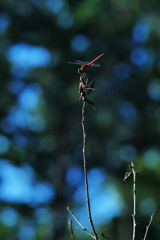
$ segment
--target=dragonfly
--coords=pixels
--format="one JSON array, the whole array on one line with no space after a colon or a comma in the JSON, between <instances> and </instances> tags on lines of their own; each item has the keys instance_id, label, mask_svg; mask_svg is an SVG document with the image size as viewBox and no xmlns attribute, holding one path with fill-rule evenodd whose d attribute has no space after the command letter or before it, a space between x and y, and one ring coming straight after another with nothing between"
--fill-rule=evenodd
<instances>
[{"instance_id":1,"label":"dragonfly","mask_svg":"<svg viewBox=\"0 0 160 240\"><path fill-rule=\"evenodd\" d=\"M81 65L81 67L82 68L78 69L78 72L79 74L84 73L87 68L91 66L96 67L100 67L100 65L99 64L95 64L94 62L104 55L106 54L103 53L101 54L96 58L90 62L85 62L78 60L74 60L74 62L68 62L66 63L72 64Z\"/></svg>"}]
</instances>

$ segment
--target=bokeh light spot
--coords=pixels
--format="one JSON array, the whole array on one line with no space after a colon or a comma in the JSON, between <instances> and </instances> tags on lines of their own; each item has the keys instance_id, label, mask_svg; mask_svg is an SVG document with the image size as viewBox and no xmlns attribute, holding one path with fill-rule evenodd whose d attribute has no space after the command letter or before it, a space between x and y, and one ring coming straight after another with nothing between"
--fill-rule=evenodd
<instances>
[{"instance_id":1,"label":"bokeh light spot","mask_svg":"<svg viewBox=\"0 0 160 240\"><path fill-rule=\"evenodd\" d=\"M18 215L17 211L10 207L7 207L3 209L0 215L0 218L3 224L9 227L11 227L15 225L17 223L18 219Z\"/></svg>"},{"instance_id":2,"label":"bokeh light spot","mask_svg":"<svg viewBox=\"0 0 160 240\"><path fill-rule=\"evenodd\" d=\"M153 79L149 82L148 87L148 94L151 99L158 101L160 101L160 80L158 79Z\"/></svg>"},{"instance_id":3,"label":"bokeh light spot","mask_svg":"<svg viewBox=\"0 0 160 240\"><path fill-rule=\"evenodd\" d=\"M3 34L6 30L9 24L9 20L10 20L8 15L5 13L0 13L0 35Z\"/></svg>"},{"instance_id":4,"label":"bokeh light spot","mask_svg":"<svg viewBox=\"0 0 160 240\"><path fill-rule=\"evenodd\" d=\"M64 1L62 0L47 0L46 2L46 6L48 9L50 11L54 13L55 13L59 12L64 5Z\"/></svg>"},{"instance_id":5,"label":"bokeh light spot","mask_svg":"<svg viewBox=\"0 0 160 240\"><path fill-rule=\"evenodd\" d=\"M13 122L9 121L7 120L9 119L4 118L6 119L2 119L1 123L1 127L3 131L7 133L11 133L14 132L14 131L16 128L15 124Z\"/></svg>"},{"instance_id":6,"label":"bokeh light spot","mask_svg":"<svg viewBox=\"0 0 160 240\"><path fill-rule=\"evenodd\" d=\"M37 84L29 84L31 85L27 85L21 92L18 96L18 100L21 106L25 109L30 110L34 110L38 105L42 90L41 89Z\"/></svg>"},{"instance_id":7,"label":"bokeh light spot","mask_svg":"<svg viewBox=\"0 0 160 240\"><path fill-rule=\"evenodd\" d=\"M136 149L131 145L125 145L121 147L119 151L119 155L121 160L127 162L128 162L134 159L136 155Z\"/></svg>"},{"instance_id":8,"label":"bokeh light spot","mask_svg":"<svg viewBox=\"0 0 160 240\"><path fill-rule=\"evenodd\" d=\"M15 150L19 150L23 149L26 144L27 144L27 138L23 135L19 133L15 133L13 136L12 141L12 146Z\"/></svg>"},{"instance_id":9,"label":"bokeh light spot","mask_svg":"<svg viewBox=\"0 0 160 240\"><path fill-rule=\"evenodd\" d=\"M0 154L3 154L7 152L9 148L10 144L10 142L8 138L6 136L0 135Z\"/></svg>"},{"instance_id":10,"label":"bokeh light spot","mask_svg":"<svg viewBox=\"0 0 160 240\"><path fill-rule=\"evenodd\" d=\"M68 11L64 11L58 15L57 21L60 27L64 29L68 29L69 28L73 25L74 21L74 18L72 14Z\"/></svg>"},{"instance_id":11,"label":"bokeh light spot","mask_svg":"<svg viewBox=\"0 0 160 240\"><path fill-rule=\"evenodd\" d=\"M128 102L124 102L121 106L119 111L120 113L120 115L124 120L129 121L130 121L136 118L137 114L137 111L133 103Z\"/></svg>"},{"instance_id":12,"label":"bokeh light spot","mask_svg":"<svg viewBox=\"0 0 160 240\"><path fill-rule=\"evenodd\" d=\"M20 231L19 236L21 240L34 240L36 237L36 232L34 227L32 226L23 226Z\"/></svg>"},{"instance_id":13,"label":"bokeh light spot","mask_svg":"<svg viewBox=\"0 0 160 240\"><path fill-rule=\"evenodd\" d=\"M11 72L14 77L18 78L22 78L26 76L28 72L28 69L26 68L21 67L14 65L11 67Z\"/></svg>"},{"instance_id":14,"label":"bokeh light spot","mask_svg":"<svg viewBox=\"0 0 160 240\"><path fill-rule=\"evenodd\" d=\"M16 95L17 95L24 86L25 85L23 81L19 79L13 79L9 84L9 90Z\"/></svg>"},{"instance_id":15,"label":"bokeh light spot","mask_svg":"<svg viewBox=\"0 0 160 240\"><path fill-rule=\"evenodd\" d=\"M41 131L45 129L46 127L46 121L44 117L38 113L31 113L19 106L15 106L10 109L9 112L7 119L7 123L12 126L16 126L22 128L29 128L30 130L37 131Z\"/></svg>"},{"instance_id":16,"label":"bokeh light spot","mask_svg":"<svg viewBox=\"0 0 160 240\"><path fill-rule=\"evenodd\" d=\"M149 55L147 51L143 48L139 47L138 47L134 49L131 54L131 61L136 65L140 67L147 63L149 59Z\"/></svg>"},{"instance_id":17,"label":"bokeh light spot","mask_svg":"<svg viewBox=\"0 0 160 240\"><path fill-rule=\"evenodd\" d=\"M92 185L92 181L89 185L90 193L90 198L92 199L91 204L91 209L93 210L92 214L95 222L95 224L101 224L105 223L114 217L119 216L122 212L124 209L124 203L121 198L121 197L113 184L108 184L107 186L100 183L96 184L96 189L95 186L96 178L99 178L95 176L94 175L95 180L93 184ZM78 219L82 222L87 226L88 222L84 214L86 210L86 201L85 186L80 186L74 193L73 198L74 200L83 205L80 209L74 209L74 212ZM107 215L106 213L107 210Z\"/></svg>"},{"instance_id":18,"label":"bokeh light spot","mask_svg":"<svg viewBox=\"0 0 160 240\"><path fill-rule=\"evenodd\" d=\"M91 169L88 173L88 178L90 183L91 181L94 185L96 188L96 186L101 184L104 183L106 177L103 170L99 168L95 168Z\"/></svg>"},{"instance_id":19,"label":"bokeh light spot","mask_svg":"<svg viewBox=\"0 0 160 240\"><path fill-rule=\"evenodd\" d=\"M141 22L137 24L133 30L132 36L134 41L139 42L137 43L142 43L146 41L147 41L149 34L149 29L147 25Z\"/></svg>"},{"instance_id":20,"label":"bokeh light spot","mask_svg":"<svg viewBox=\"0 0 160 240\"><path fill-rule=\"evenodd\" d=\"M89 39L86 35L80 34L81 35L77 35L76 38L75 36L71 42L71 47L76 51L80 52L84 51L88 48L90 44L90 40Z\"/></svg>"},{"instance_id":21,"label":"bokeh light spot","mask_svg":"<svg viewBox=\"0 0 160 240\"><path fill-rule=\"evenodd\" d=\"M40 205L41 204L47 204L54 199L55 193L53 188L51 184L47 182L39 182L34 179L34 174L35 176L34 169L29 165L25 164L19 167L16 166L12 164L5 160L0 159L0 177L1 181L0 190L1 194L0 195L0 199L3 201L9 202L24 203L30 206L35 207Z\"/></svg>"},{"instance_id":22,"label":"bokeh light spot","mask_svg":"<svg viewBox=\"0 0 160 240\"><path fill-rule=\"evenodd\" d=\"M140 206L140 211L141 211L143 215L147 215L147 216L152 214L156 211L157 207L155 201L151 198L145 198L145 199L141 201Z\"/></svg>"},{"instance_id":23,"label":"bokeh light spot","mask_svg":"<svg viewBox=\"0 0 160 240\"><path fill-rule=\"evenodd\" d=\"M76 186L82 181L83 177L83 172L81 168L79 167L72 167L68 169L66 175L67 182L72 186Z\"/></svg>"},{"instance_id":24,"label":"bokeh light spot","mask_svg":"<svg viewBox=\"0 0 160 240\"><path fill-rule=\"evenodd\" d=\"M30 45L25 43L20 43L13 45L8 49L7 54L8 59L15 65L18 67L26 68L39 67L45 66L49 64L51 59L51 56L48 50L43 47L35 46Z\"/></svg>"},{"instance_id":25,"label":"bokeh light spot","mask_svg":"<svg viewBox=\"0 0 160 240\"><path fill-rule=\"evenodd\" d=\"M41 224L50 223L52 220L52 213L51 209L44 207L46 208L42 207L39 207L41 208L36 208L35 211L35 216L38 223Z\"/></svg>"},{"instance_id":26,"label":"bokeh light spot","mask_svg":"<svg viewBox=\"0 0 160 240\"><path fill-rule=\"evenodd\" d=\"M29 205L34 207L44 203L47 204L48 204L54 199L55 195L55 190L54 192L53 188L51 184L46 182L42 183L38 182L34 182L34 186L32 190L33 199L32 200L30 199Z\"/></svg>"},{"instance_id":27,"label":"bokeh light spot","mask_svg":"<svg viewBox=\"0 0 160 240\"><path fill-rule=\"evenodd\" d=\"M143 154L143 155L145 163L146 166L149 167L154 167L158 165L156 164L160 164L160 154L157 150L153 149L150 149Z\"/></svg>"}]
</instances>

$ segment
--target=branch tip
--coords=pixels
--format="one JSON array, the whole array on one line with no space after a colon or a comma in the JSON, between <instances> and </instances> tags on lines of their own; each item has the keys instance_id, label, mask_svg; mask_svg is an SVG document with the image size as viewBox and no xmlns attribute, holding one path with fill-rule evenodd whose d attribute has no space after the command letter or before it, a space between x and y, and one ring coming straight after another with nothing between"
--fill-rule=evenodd
<instances>
[{"instance_id":1,"label":"branch tip","mask_svg":"<svg viewBox=\"0 0 160 240\"><path fill-rule=\"evenodd\" d=\"M107 236L106 238L105 236L101 231L101 236L106 240L108 240Z\"/></svg>"}]
</instances>

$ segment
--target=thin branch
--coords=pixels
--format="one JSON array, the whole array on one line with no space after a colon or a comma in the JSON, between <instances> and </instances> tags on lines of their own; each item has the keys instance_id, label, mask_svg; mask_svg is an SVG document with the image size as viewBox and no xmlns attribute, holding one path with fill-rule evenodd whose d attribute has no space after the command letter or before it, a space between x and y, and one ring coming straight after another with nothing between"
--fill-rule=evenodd
<instances>
[{"instance_id":1,"label":"thin branch","mask_svg":"<svg viewBox=\"0 0 160 240\"><path fill-rule=\"evenodd\" d=\"M133 235L132 240L135 240L136 224L136 219L135 221L136 213L136 209L137 205L136 200L136 173L138 172L135 172L134 167L134 166L133 162L131 162L131 167L133 175L133 212L132 216L133 220Z\"/></svg>"},{"instance_id":2,"label":"thin branch","mask_svg":"<svg viewBox=\"0 0 160 240\"><path fill-rule=\"evenodd\" d=\"M101 236L106 240L108 240L107 236L106 238L105 236L101 231Z\"/></svg>"},{"instance_id":3,"label":"thin branch","mask_svg":"<svg viewBox=\"0 0 160 240\"><path fill-rule=\"evenodd\" d=\"M86 143L86 138L85 127L84 123L85 117L85 102L83 103L82 112L82 119L81 124L82 122L83 138L83 152L84 168L84 173L85 181L86 191L87 203L89 218L90 224L94 235L96 240L98 240L97 234L94 227L91 215L90 202L89 196L88 183L87 176L86 161L86 155L85 151Z\"/></svg>"},{"instance_id":4,"label":"thin branch","mask_svg":"<svg viewBox=\"0 0 160 240\"><path fill-rule=\"evenodd\" d=\"M96 239L92 234L87 231L88 230L83 227L83 226L78 220L68 206L67 209L73 217L78 224L80 225L83 230L89 234L92 238Z\"/></svg>"},{"instance_id":5,"label":"thin branch","mask_svg":"<svg viewBox=\"0 0 160 240\"><path fill-rule=\"evenodd\" d=\"M146 230L145 235L143 240L145 240L147 236L148 230L150 226L152 223L153 218L155 214L154 212L151 216L150 222L149 223L147 227L146 225Z\"/></svg>"},{"instance_id":6,"label":"thin branch","mask_svg":"<svg viewBox=\"0 0 160 240\"><path fill-rule=\"evenodd\" d=\"M71 240L74 240L74 236L72 224L72 220L71 219L68 223L68 225L71 235Z\"/></svg>"},{"instance_id":7,"label":"thin branch","mask_svg":"<svg viewBox=\"0 0 160 240\"><path fill-rule=\"evenodd\" d=\"M74 218L77 223L81 226L83 230L87 232L90 236L96 240L98 240L98 237L94 227L91 215L90 201L89 197L88 182L87 177L86 160L86 151L85 153L86 145L86 136L84 123L85 115L85 106L86 102L92 105L96 111L98 111L95 107L94 103L86 98L87 93L89 95L91 91L94 91L93 86L94 88L94 84L95 83L91 82L91 87L88 87L88 82L89 78L88 77L87 78L85 73L81 74L80 75L80 81L79 86L80 100L83 100L82 115L82 119L81 124L82 122L83 138L83 154L84 166L84 170L85 184L86 190L87 206L88 210L89 220L93 233L93 235L86 230L82 225L71 211L69 207L67 207L67 209L71 214ZM86 81L86 83L83 82Z\"/></svg>"}]
</instances>

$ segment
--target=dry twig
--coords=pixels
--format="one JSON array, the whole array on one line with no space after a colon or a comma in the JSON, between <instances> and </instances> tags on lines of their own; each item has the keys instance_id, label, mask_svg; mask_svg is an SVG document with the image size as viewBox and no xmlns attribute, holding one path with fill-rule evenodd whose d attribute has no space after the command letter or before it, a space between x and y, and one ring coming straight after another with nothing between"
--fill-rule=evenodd
<instances>
[{"instance_id":1,"label":"dry twig","mask_svg":"<svg viewBox=\"0 0 160 240\"><path fill-rule=\"evenodd\" d=\"M87 231L88 230L83 227L83 226L78 220L68 206L67 209L73 217L75 220L81 227L84 231L88 233L91 237L95 239L95 238L91 233Z\"/></svg>"},{"instance_id":2,"label":"dry twig","mask_svg":"<svg viewBox=\"0 0 160 240\"><path fill-rule=\"evenodd\" d=\"M84 168L84 172L85 182L86 192L87 204L89 219L90 223L93 233L93 235L86 230L82 225L71 211L69 207L67 207L67 209L71 214L74 218L77 223L81 226L83 230L87 232L90 236L96 240L98 240L98 237L94 227L92 218L91 214L90 201L89 196L88 181L87 177L86 160L86 151L85 153L86 145L86 137L84 121L85 121L85 106L86 102L92 105L96 111L98 111L95 107L94 103L86 98L86 95L88 95L92 92L94 91L94 84L92 81L89 88L88 83L89 78L87 76L86 78L86 73L82 73L81 75L80 73L80 82L79 86L80 100L83 100L82 115L82 122L81 120L83 135L83 152Z\"/></svg>"},{"instance_id":3,"label":"dry twig","mask_svg":"<svg viewBox=\"0 0 160 240\"><path fill-rule=\"evenodd\" d=\"M147 227L146 225L146 230L145 235L143 240L145 240L147 236L148 230L150 226L152 223L153 218L155 214L154 212L151 216L150 222L149 223Z\"/></svg>"},{"instance_id":4,"label":"dry twig","mask_svg":"<svg viewBox=\"0 0 160 240\"><path fill-rule=\"evenodd\" d=\"M136 224L136 219L135 221L136 213L136 209L137 205L136 200L136 173L138 172L135 172L134 167L134 165L132 161L131 163L131 167L133 175L133 204L134 202L133 207L133 215L132 213L133 221L133 235L132 240L135 240Z\"/></svg>"},{"instance_id":5,"label":"dry twig","mask_svg":"<svg viewBox=\"0 0 160 240\"><path fill-rule=\"evenodd\" d=\"M85 127L84 123L85 117L85 102L83 103L82 112L82 119L81 124L82 122L83 138L83 152L84 168L85 183L86 189L87 205L88 209L89 219L92 230L96 240L98 240L97 234L94 227L91 215L90 202L89 196L88 183L87 176L86 161L86 155L85 151L86 143L86 138Z\"/></svg>"},{"instance_id":6,"label":"dry twig","mask_svg":"<svg viewBox=\"0 0 160 240\"><path fill-rule=\"evenodd\" d=\"M101 231L101 236L106 240L108 240L107 236L106 238L105 236Z\"/></svg>"},{"instance_id":7,"label":"dry twig","mask_svg":"<svg viewBox=\"0 0 160 240\"><path fill-rule=\"evenodd\" d=\"M71 240L74 240L74 236L72 224L72 220L70 220L68 224L68 226L70 230L71 236Z\"/></svg>"}]
</instances>

